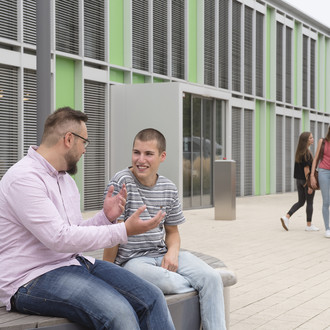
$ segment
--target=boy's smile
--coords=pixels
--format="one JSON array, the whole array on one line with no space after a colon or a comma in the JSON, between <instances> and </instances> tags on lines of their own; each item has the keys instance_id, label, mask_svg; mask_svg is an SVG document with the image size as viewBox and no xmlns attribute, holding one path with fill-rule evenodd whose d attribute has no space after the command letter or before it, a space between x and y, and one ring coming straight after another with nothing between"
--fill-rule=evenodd
<instances>
[{"instance_id":1,"label":"boy's smile","mask_svg":"<svg viewBox=\"0 0 330 330\"><path fill-rule=\"evenodd\" d=\"M160 163L164 161L166 157L166 153L165 151L160 154L159 153L158 145L156 140L144 141L136 140L133 147L132 156L132 166L131 170L140 183L146 186L152 186L156 183L157 177L157 173Z\"/></svg>"}]
</instances>

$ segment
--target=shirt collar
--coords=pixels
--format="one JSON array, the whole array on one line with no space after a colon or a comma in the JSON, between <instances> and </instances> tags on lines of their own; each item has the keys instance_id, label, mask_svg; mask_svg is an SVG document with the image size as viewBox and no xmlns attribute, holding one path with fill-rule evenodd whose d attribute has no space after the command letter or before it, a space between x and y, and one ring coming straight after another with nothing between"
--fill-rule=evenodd
<instances>
[{"instance_id":1,"label":"shirt collar","mask_svg":"<svg viewBox=\"0 0 330 330\"><path fill-rule=\"evenodd\" d=\"M54 177L58 176L62 176L66 174L66 173L67 172L63 171L58 172L44 157L37 152L38 146L30 146L29 150L28 151L28 156L38 161L43 168L45 168L49 175L53 176Z\"/></svg>"}]
</instances>

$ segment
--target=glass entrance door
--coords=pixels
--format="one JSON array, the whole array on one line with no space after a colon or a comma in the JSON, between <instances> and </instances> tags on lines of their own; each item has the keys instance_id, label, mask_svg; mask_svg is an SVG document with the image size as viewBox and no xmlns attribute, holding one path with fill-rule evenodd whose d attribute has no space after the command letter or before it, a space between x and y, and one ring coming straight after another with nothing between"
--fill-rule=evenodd
<instances>
[{"instance_id":1,"label":"glass entrance door","mask_svg":"<svg viewBox=\"0 0 330 330\"><path fill-rule=\"evenodd\" d=\"M214 146L214 111L215 100L204 98L186 93L183 102L183 205L185 209L192 208L209 207L213 205L213 172Z\"/></svg>"}]
</instances>

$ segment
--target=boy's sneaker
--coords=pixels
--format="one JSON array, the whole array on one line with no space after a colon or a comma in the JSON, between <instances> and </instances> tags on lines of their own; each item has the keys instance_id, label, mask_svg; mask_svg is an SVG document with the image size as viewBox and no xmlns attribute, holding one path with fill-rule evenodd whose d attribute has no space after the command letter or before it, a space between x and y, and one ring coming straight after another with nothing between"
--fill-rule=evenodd
<instances>
[{"instance_id":1,"label":"boy's sneaker","mask_svg":"<svg viewBox=\"0 0 330 330\"><path fill-rule=\"evenodd\" d=\"M310 226L306 226L305 230L308 231L319 231L319 228L313 225L313 224Z\"/></svg>"},{"instance_id":2,"label":"boy's sneaker","mask_svg":"<svg viewBox=\"0 0 330 330\"><path fill-rule=\"evenodd\" d=\"M289 219L285 216L284 216L280 218L283 228L287 231L289 230Z\"/></svg>"},{"instance_id":3,"label":"boy's sneaker","mask_svg":"<svg viewBox=\"0 0 330 330\"><path fill-rule=\"evenodd\" d=\"M325 235L326 238L330 238L330 230L326 230Z\"/></svg>"}]
</instances>

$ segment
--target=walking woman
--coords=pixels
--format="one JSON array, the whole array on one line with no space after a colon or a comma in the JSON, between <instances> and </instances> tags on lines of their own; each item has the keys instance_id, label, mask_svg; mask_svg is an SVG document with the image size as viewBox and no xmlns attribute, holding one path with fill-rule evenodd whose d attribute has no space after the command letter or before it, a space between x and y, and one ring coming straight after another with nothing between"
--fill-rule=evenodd
<instances>
[{"instance_id":1,"label":"walking woman","mask_svg":"<svg viewBox=\"0 0 330 330\"><path fill-rule=\"evenodd\" d=\"M307 202L306 211L307 222L306 231L317 231L320 229L312 224L313 204L314 197L315 191L307 186L306 181L307 176L311 170L313 159L312 155L309 149L310 145L315 141L311 132L304 132L300 135L296 152L295 157L294 177L296 180L297 189L298 193L298 201L291 208L286 215L280 218L283 228L288 231L289 229L289 220L293 214Z\"/></svg>"},{"instance_id":2,"label":"walking woman","mask_svg":"<svg viewBox=\"0 0 330 330\"><path fill-rule=\"evenodd\" d=\"M312 187L316 187L316 182L314 174L318 164L315 162L320 158L318 179L322 197L323 204L322 205L322 212L325 228L325 237L330 238L329 217L329 209L330 199L329 195L330 185L330 126L329 126L327 134L325 138L318 141L317 152L316 150L315 158L312 165L311 176L311 183ZM324 139L324 143L322 147L322 145Z\"/></svg>"}]
</instances>

